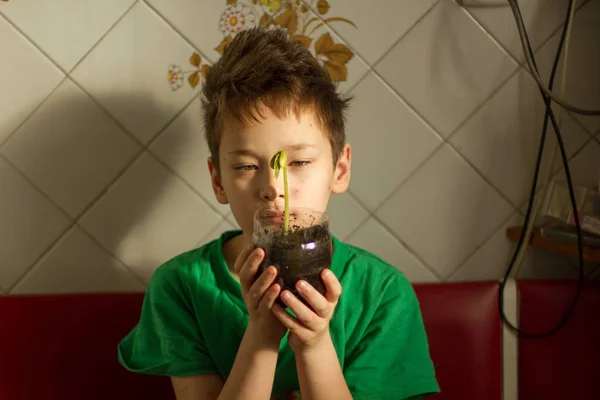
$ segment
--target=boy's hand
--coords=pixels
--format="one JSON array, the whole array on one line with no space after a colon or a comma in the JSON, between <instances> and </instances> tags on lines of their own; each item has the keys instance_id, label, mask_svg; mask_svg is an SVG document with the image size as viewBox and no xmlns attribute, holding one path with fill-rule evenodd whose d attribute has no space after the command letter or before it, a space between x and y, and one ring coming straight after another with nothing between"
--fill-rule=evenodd
<instances>
[{"instance_id":1,"label":"boy's hand","mask_svg":"<svg viewBox=\"0 0 600 400\"><path fill-rule=\"evenodd\" d=\"M295 313L296 319L279 305L275 303L272 308L273 312L277 317L290 331L288 337L288 343L294 352L310 350L317 347L322 343L326 343L330 339L329 332L329 324L342 291L341 284L330 269L326 269L320 274L326 288L326 297L322 295L307 282L301 280L296 285L298 292L311 306L312 310L303 303L289 291L285 290L281 295L282 301Z\"/></svg>"},{"instance_id":2,"label":"boy's hand","mask_svg":"<svg viewBox=\"0 0 600 400\"><path fill-rule=\"evenodd\" d=\"M277 270L273 265L263 271L257 279L256 277L259 266L264 256L264 250L249 245L241 253L236 260L234 268L239 275L242 289L242 293L250 318L247 329L256 343L277 349L287 330L273 314L272 308L280 292L281 288L279 284L273 283L277 275Z\"/></svg>"}]
</instances>

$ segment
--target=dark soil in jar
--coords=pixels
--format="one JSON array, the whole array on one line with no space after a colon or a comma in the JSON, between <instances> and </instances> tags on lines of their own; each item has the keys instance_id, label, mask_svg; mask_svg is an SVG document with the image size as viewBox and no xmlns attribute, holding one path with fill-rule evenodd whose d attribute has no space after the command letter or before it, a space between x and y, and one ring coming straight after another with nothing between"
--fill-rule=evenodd
<instances>
[{"instance_id":1,"label":"dark soil in jar","mask_svg":"<svg viewBox=\"0 0 600 400\"><path fill-rule=\"evenodd\" d=\"M265 249L265 256L259 269L259 274L273 264L278 270L278 275L275 281L280 284L283 290L288 290L307 305L309 305L297 291L295 287L298 280L305 280L321 294L325 296L325 286L321 278L321 273L325 268L330 268L332 260L332 239L326 223L301 229L292 225L290 231L286 234L282 231L275 234L270 246ZM277 302L285 307L284 303L278 297Z\"/></svg>"}]
</instances>

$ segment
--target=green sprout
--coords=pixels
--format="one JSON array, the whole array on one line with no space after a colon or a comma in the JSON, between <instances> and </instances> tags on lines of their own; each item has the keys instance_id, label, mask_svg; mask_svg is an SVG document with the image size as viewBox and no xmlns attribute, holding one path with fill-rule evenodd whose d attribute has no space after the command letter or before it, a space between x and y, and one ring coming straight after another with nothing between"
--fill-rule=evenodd
<instances>
[{"instance_id":1,"label":"green sprout","mask_svg":"<svg viewBox=\"0 0 600 400\"><path fill-rule=\"evenodd\" d=\"M270 162L270 166L274 171L275 178L278 179L280 170L283 170L284 188L284 234L288 234L289 218L288 186L287 165L287 156L286 152L282 150L275 153Z\"/></svg>"}]
</instances>

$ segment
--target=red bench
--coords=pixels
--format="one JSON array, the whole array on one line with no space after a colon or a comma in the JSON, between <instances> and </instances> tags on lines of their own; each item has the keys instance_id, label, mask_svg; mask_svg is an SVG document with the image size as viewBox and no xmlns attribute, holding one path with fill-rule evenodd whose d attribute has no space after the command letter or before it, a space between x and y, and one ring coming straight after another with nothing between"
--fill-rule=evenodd
<instances>
[{"instance_id":1,"label":"red bench","mask_svg":"<svg viewBox=\"0 0 600 400\"><path fill-rule=\"evenodd\" d=\"M495 282L483 282L479 283L455 283L414 285L421 307L430 345L431 354L442 393L434 397L437 400L457 400L474 399L498 400L502 399L502 327L497 305L497 299L499 285Z\"/></svg>"},{"instance_id":2,"label":"red bench","mask_svg":"<svg viewBox=\"0 0 600 400\"><path fill-rule=\"evenodd\" d=\"M144 294L116 294L112 293L38 296L0 296L0 400L87 400L174 399L168 378L140 375L127 372L117 363L116 344L136 323ZM415 289L419 298L442 393L434 398L441 400L501 400L503 391L502 370L503 331L497 308L498 283L471 283L417 284ZM526 399L600 398L600 372L599 285L588 285L571 323L564 332L545 341L521 341L519 355L520 399ZM521 295L521 316L524 328L545 329L552 323L572 294L573 282L523 282L518 285Z\"/></svg>"},{"instance_id":3,"label":"red bench","mask_svg":"<svg viewBox=\"0 0 600 400\"><path fill-rule=\"evenodd\" d=\"M0 400L65 400L174 399L168 378L148 376L129 373L118 364L116 347L121 338L135 325L140 312L143 295L139 293L131 294L110 294L53 295L49 296L14 296L0 297Z\"/></svg>"},{"instance_id":4,"label":"red bench","mask_svg":"<svg viewBox=\"0 0 600 400\"><path fill-rule=\"evenodd\" d=\"M519 400L529 400L600 399L600 282L589 282L584 285L578 304L566 326L554 335L541 339L519 339ZM576 292L576 283L569 281L522 281L518 283L520 307L520 327L526 332L545 332L555 326L561 316L565 314Z\"/></svg>"}]
</instances>

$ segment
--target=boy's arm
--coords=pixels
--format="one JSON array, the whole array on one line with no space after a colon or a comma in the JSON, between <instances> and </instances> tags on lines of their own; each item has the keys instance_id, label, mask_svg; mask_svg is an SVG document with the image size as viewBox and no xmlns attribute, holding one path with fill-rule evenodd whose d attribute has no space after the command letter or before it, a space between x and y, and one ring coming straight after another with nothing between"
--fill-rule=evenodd
<instances>
[{"instance_id":1,"label":"boy's arm","mask_svg":"<svg viewBox=\"0 0 600 400\"><path fill-rule=\"evenodd\" d=\"M228 400L232 399L247 400L262 400L269 399L271 395L278 355L278 345L266 344L260 339L264 337L264 332L259 332L250 325L249 325L243 338L231 371L217 400Z\"/></svg>"},{"instance_id":2,"label":"boy's arm","mask_svg":"<svg viewBox=\"0 0 600 400\"><path fill-rule=\"evenodd\" d=\"M270 308L279 294L279 286L271 283L275 276L274 271L269 274L262 273L252 284L250 277L255 276L261 259L256 251L245 263L245 257L236 261L236 271L239 271L243 294L250 316L249 321L227 380L215 377L219 372L196 319L186 286L189 278L181 275L187 271L176 263L161 266L154 274L146 293L139 324L119 343L119 362L129 370L147 374L171 376L172 384L178 400L216 399L265 400L271 397L280 342L286 331L284 326L273 316ZM247 256L251 248L243 253Z\"/></svg>"},{"instance_id":3,"label":"boy's arm","mask_svg":"<svg viewBox=\"0 0 600 400\"><path fill-rule=\"evenodd\" d=\"M314 400L323 399L332 400L353 399L346 382L331 338L328 334L328 340L324 341L320 346L310 350L296 354L296 364L300 388L303 400Z\"/></svg>"},{"instance_id":4,"label":"boy's arm","mask_svg":"<svg viewBox=\"0 0 600 400\"><path fill-rule=\"evenodd\" d=\"M296 286L299 293L308 303L311 308L304 304L297 297L287 290L282 293L282 300L290 309L294 313L295 317L291 315L278 304L273 305L273 312L289 330L288 343L294 352L295 356L301 395L303 400L341 400L352 399L351 393L346 383L329 330L329 322L332 317L342 291L341 284L330 270L326 269L322 272L321 277L326 288L324 297L306 281L299 281Z\"/></svg>"},{"instance_id":5,"label":"boy's arm","mask_svg":"<svg viewBox=\"0 0 600 400\"><path fill-rule=\"evenodd\" d=\"M249 325L243 338L229 376L224 384L220 375L211 374L207 375L197 375L189 377L171 377L177 400L264 400L270 398L273 385L274 377L278 354L278 348L263 343L261 334Z\"/></svg>"},{"instance_id":6,"label":"boy's arm","mask_svg":"<svg viewBox=\"0 0 600 400\"><path fill-rule=\"evenodd\" d=\"M199 399L214 400L218 399L219 394L223 387L223 380L219 374L204 374L202 375L196 375L181 377L171 376L171 381L174 391L177 400L195 400Z\"/></svg>"}]
</instances>

